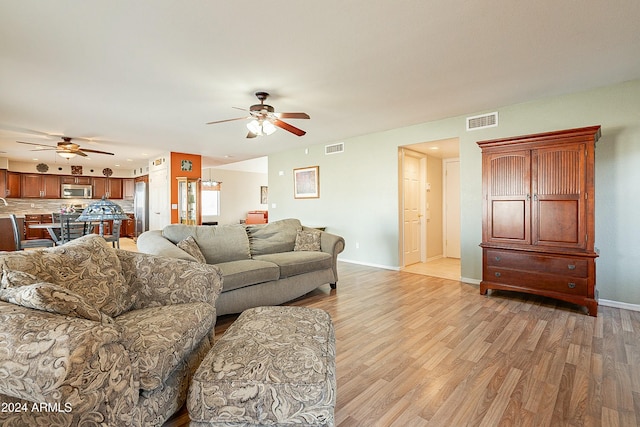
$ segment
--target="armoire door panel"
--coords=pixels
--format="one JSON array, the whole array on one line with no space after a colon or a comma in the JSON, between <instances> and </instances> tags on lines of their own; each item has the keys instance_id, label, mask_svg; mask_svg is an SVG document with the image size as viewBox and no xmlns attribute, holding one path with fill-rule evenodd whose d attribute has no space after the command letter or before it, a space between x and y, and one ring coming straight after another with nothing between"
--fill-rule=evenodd
<instances>
[{"instance_id":1,"label":"armoire door panel","mask_svg":"<svg viewBox=\"0 0 640 427\"><path fill-rule=\"evenodd\" d=\"M537 204L538 209L535 215L537 222L535 229L537 230L536 238L533 243L539 245L554 245L561 244L564 248L568 245L572 246L581 244L579 221L579 204L577 200L539 200Z\"/></svg>"},{"instance_id":2,"label":"armoire door panel","mask_svg":"<svg viewBox=\"0 0 640 427\"><path fill-rule=\"evenodd\" d=\"M490 155L485 158L485 167L492 172L485 176L487 193L485 195L487 206L488 224L487 237L490 241L508 243L530 244L531 235L530 214L530 195L531 163L529 150L518 150Z\"/></svg>"},{"instance_id":3,"label":"armoire door panel","mask_svg":"<svg viewBox=\"0 0 640 427\"><path fill-rule=\"evenodd\" d=\"M561 246L567 248L586 248L585 212L586 206L584 194L586 185L585 180L586 144L578 143L572 143L533 150L532 157L532 187L533 197L532 222L532 243L536 245Z\"/></svg>"},{"instance_id":4,"label":"armoire door panel","mask_svg":"<svg viewBox=\"0 0 640 427\"><path fill-rule=\"evenodd\" d=\"M526 204L526 200L493 200L492 207L492 226L491 235L492 239L504 239L517 240L523 242L528 239L528 217Z\"/></svg>"}]
</instances>

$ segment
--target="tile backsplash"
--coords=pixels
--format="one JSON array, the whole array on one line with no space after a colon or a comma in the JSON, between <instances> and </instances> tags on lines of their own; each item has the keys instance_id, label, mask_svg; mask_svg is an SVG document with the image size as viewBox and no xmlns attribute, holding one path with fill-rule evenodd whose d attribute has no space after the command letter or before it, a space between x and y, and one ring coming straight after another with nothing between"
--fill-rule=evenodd
<instances>
[{"instance_id":1,"label":"tile backsplash","mask_svg":"<svg viewBox=\"0 0 640 427\"><path fill-rule=\"evenodd\" d=\"M99 199L31 199L10 198L6 199L9 206L5 206L0 199L0 215L13 213L18 215L31 214L47 214L55 212L59 212L62 207L66 207L72 205L77 208L83 208ZM133 213L133 200L115 199L113 201L122 207L125 213Z\"/></svg>"}]
</instances>

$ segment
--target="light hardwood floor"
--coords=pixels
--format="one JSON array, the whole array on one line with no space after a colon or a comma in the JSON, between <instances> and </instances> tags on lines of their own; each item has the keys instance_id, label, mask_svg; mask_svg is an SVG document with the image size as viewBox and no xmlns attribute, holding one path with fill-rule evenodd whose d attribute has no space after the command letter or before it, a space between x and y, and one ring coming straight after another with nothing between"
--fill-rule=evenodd
<instances>
[{"instance_id":1,"label":"light hardwood floor","mask_svg":"<svg viewBox=\"0 0 640 427\"><path fill-rule=\"evenodd\" d=\"M456 258L439 258L434 260L426 262L421 262L409 265L403 268L403 271L416 274L426 275L434 277L445 278L457 281L461 279L461 270L460 259Z\"/></svg>"},{"instance_id":2,"label":"light hardwood floor","mask_svg":"<svg viewBox=\"0 0 640 427\"><path fill-rule=\"evenodd\" d=\"M637 426L640 422L640 313L600 306L598 318L589 317L581 307L545 298L514 293L495 292L490 296L480 296L477 287L456 281L339 262L340 279L336 291L325 285L289 305L316 307L330 312L336 329L337 349L337 402L335 412L336 426ZM187 426L188 416L184 408L164 426ZM218 317L215 334L221 335L237 316Z\"/></svg>"}]
</instances>

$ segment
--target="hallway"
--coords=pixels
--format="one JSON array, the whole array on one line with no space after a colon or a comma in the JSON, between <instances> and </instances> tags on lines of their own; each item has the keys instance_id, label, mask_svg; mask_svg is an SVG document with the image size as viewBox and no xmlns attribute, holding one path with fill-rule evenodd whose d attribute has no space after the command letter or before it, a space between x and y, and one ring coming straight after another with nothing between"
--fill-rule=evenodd
<instances>
[{"instance_id":1,"label":"hallway","mask_svg":"<svg viewBox=\"0 0 640 427\"><path fill-rule=\"evenodd\" d=\"M460 258L439 258L422 264L421 262L409 265L402 269L403 272L418 274L459 281L461 276L460 263Z\"/></svg>"}]
</instances>

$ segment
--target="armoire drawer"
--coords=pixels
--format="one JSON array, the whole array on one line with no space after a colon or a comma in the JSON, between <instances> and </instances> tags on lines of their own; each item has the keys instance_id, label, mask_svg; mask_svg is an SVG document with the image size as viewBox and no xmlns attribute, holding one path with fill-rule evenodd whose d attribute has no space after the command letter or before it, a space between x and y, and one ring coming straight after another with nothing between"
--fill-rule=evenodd
<instances>
[{"instance_id":1,"label":"armoire drawer","mask_svg":"<svg viewBox=\"0 0 640 427\"><path fill-rule=\"evenodd\" d=\"M535 273L527 271L521 271L510 269L505 269L494 267L487 267L486 272L486 276L482 279L486 281L521 286L534 289L551 291L576 295L587 295L588 291L588 279L566 276L559 276L551 274L547 274Z\"/></svg>"},{"instance_id":2,"label":"armoire drawer","mask_svg":"<svg viewBox=\"0 0 640 427\"><path fill-rule=\"evenodd\" d=\"M584 259L567 257L538 255L525 252L486 249L486 258L487 266L530 271L535 272L585 278L588 277L588 260Z\"/></svg>"}]
</instances>

